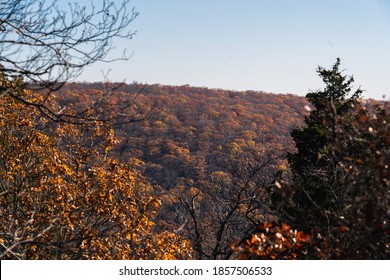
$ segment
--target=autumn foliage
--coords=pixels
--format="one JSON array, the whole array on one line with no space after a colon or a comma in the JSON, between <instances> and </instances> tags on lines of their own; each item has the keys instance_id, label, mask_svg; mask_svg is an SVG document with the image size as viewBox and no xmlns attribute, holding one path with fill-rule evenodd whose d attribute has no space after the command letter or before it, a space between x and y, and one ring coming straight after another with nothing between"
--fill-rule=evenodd
<instances>
[{"instance_id":1,"label":"autumn foliage","mask_svg":"<svg viewBox=\"0 0 390 280\"><path fill-rule=\"evenodd\" d=\"M3 74L0 83L0 259L388 259L390 254L389 187L389 102L360 99L361 90L351 92L353 78L341 75L338 59L332 69L318 68L326 85L325 89L309 93L306 99L292 95L277 95L252 91L240 92L184 86L96 83L66 83L59 91L46 96L25 90L21 80L9 80ZM42 103L41 98L63 116L72 115L72 121L48 120L43 107L30 105Z\"/></svg>"},{"instance_id":2,"label":"autumn foliage","mask_svg":"<svg viewBox=\"0 0 390 280\"><path fill-rule=\"evenodd\" d=\"M310 235L306 234L301 231L294 230L287 224L281 224L281 226L275 225L271 223L264 223L258 227L257 231L242 242L234 246L235 251L239 254L239 258L244 259L304 259L308 257L309 251L313 251L314 247Z\"/></svg>"},{"instance_id":3,"label":"autumn foliage","mask_svg":"<svg viewBox=\"0 0 390 280\"><path fill-rule=\"evenodd\" d=\"M57 124L49 123L35 110L7 96L5 92L0 101L0 187L0 259L174 259L189 258L191 250L189 243L170 232L153 229L153 219L161 203L155 194L152 186L148 184L139 169L140 161L120 162L110 156L110 151L117 143L113 130L98 121L94 125L82 126L63 123ZM14 91L14 84L2 77L1 86ZM26 95L30 99L31 92L21 90L15 94Z\"/></svg>"}]
</instances>

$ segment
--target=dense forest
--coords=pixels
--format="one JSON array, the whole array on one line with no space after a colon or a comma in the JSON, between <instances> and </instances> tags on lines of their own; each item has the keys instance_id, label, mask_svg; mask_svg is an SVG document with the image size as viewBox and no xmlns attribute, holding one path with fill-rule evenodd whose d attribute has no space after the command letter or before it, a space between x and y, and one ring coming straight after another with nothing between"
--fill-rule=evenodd
<instances>
[{"instance_id":1,"label":"dense forest","mask_svg":"<svg viewBox=\"0 0 390 280\"><path fill-rule=\"evenodd\" d=\"M309 93L305 98L290 94L275 94L251 91L233 91L185 86L106 83L65 83L57 91L29 90L17 79L1 75L0 123L0 259L387 259L390 255L389 163L390 121L388 102L362 99L361 89L353 90L353 78L342 74L338 59L331 69L318 68L318 73L325 85L323 89Z\"/></svg>"},{"instance_id":2,"label":"dense forest","mask_svg":"<svg viewBox=\"0 0 390 280\"><path fill-rule=\"evenodd\" d=\"M390 259L390 182L389 177L390 111L389 102L363 99L363 90L354 86L354 79L340 69L340 59L329 69L318 66L317 73L323 81L323 88L308 93L305 98L289 94L275 94L252 91L234 91L196 87L114 83L73 83L87 66L129 59L125 51L119 56L111 53L119 40L131 40L136 33L132 28L132 22L140 14L125 1L103 0L93 4L70 3L59 6L58 1L36 0L9 0L0 4L0 259L157 259L202 259L211 260L234 259Z\"/></svg>"},{"instance_id":3,"label":"dense forest","mask_svg":"<svg viewBox=\"0 0 390 280\"><path fill-rule=\"evenodd\" d=\"M160 85L78 84L67 84L55 97L62 106L72 107L75 111L84 112L99 100L98 90L109 93L109 99L100 101L98 108L98 113L120 125L113 125L118 144L110 151L109 155L123 162L137 162L149 182L156 187L159 197L164 202L160 208L156 218L156 228L172 231L180 230L180 234L190 240L197 240L197 258L229 258L233 251L229 244L244 237L253 230L253 225L263 221L263 216L269 216L270 220L275 220L263 189L272 184L276 171L287 167L286 152L294 149L289 133L292 128L303 124L304 106L308 104L304 98L293 95L280 95L258 92L238 92L181 86L177 87ZM188 204L193 199L196 195L199 206L194 217ZM146 112L145 120L122 124L122 116L132 116L136 119L142 119ZM133 104L118 115L120 104L129 104L130 99ZM241 204L249 208L243 213L240 208ZM232 200L240 191L245 191L244 196L240 195ZM225 211L233 211L227 218ZM196 237L197 232L201 233L202 237ZM75 96L70 102L68 96ZM195 222L200 228L194 227Z\"/></svg>"}]
</instances>

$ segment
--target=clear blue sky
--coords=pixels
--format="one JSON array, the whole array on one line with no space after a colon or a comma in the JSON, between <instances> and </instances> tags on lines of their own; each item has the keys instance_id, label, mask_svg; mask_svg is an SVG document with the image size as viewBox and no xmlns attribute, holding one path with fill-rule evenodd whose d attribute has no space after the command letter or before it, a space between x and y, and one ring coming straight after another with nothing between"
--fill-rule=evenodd
<instances>
[{"instance_id":1,"label":"clear blue sky","mask_svg":"<svg viewBox=\"0 0 390 280\"><path fill-rule=\"evenodd\" d=\"M125 47L129 53L134 52L131 60L107 64L99 64L86 69L79 80L93 81L104 80L100 70L112 69L108 77L111 82L119 81L178 85L189 84L195 86L200 86L238 90L259 90L276 93L290 93L305 95L308 91L321 88L323 84L315 71L318 65L330 68L339 56L343 60L341 65L346 74L355 76L355 84L365 90L364 97L380 99L385 95L390 99L390 0L231 0L132 0L131 4L140 14L132 25L138 34L132 40L124 42L116 42L118 51Z\"/></svg>"}]
</instances>

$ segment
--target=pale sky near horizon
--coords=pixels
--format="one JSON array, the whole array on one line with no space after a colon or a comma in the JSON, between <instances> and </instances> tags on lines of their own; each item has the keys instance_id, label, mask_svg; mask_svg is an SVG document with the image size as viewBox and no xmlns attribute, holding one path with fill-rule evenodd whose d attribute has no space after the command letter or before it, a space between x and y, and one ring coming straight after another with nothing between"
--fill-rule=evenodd
<instances>
[{"instance_id":1,"label":"pale sky near horizon","mask_svg":"<svg viewBox=\"0 0 390 280\"><path fill-rule=\"evenodd\" d=\"M345 74L354 76L356 88L360 86L364 91L364 97L380 99L386 94L387 101L390 97L390 0L208 0L130 0L130 4L140 13L133 23L133 29L137 30L137 34L132 40L124 42L115 42L119 53L126 47L128 53L133 53L131 59L109 64L100 64L87 68L77 80L90 82L103 80L103 73L112 68L107 78L113 82L125 81L130 83L134 81L147 84L188 85L237 90L256 90L275 93L289 93L304 95L310 90L322 89L323 83L315 71L318 66L329 68L335 63L337 57L341 58L341 68L345 70Z\"/></svg>"}]
</instances>

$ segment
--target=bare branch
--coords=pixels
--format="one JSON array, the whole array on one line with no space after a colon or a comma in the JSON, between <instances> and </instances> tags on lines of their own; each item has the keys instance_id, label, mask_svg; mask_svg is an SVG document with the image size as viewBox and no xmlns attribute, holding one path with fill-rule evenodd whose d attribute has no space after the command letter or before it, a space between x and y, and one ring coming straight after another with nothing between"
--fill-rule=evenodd
<instances>
[{"instance_id":1,"label":"bare branch","mask_svg":"<svg viewBox=\"0 0 390 280\"><path fill-rule=\"evenodd\" d=\"M98 62L111 62L119 60L126 60L130 58L125 49L122 55L116 56L109 55L114 48L114 40L131 40L137 31L131 30L130 26L139 13L129 6L129 0L124 0L120 2L107 0L99 1L99 5L92 1L89 6L76 3L61 4L53 0L26 1L16 0L9 1L0 1L0 71L12 80L23 80L23 88L34 90L34 94L44 96L43 100L32 101L11 91L5 92L9 95L30 106L36 107L43 114L53 121L64 121L72 123L83 123L97 120L97 118L78 113L72 114L56 109L47 101L52 92L58 90L67 82L71 81L80 75L85 67ZM141 119L128 117L123 123L138 121ZM5 94L4 88L0 88L0 96ZM112 120L102 118L98 120L108 122Z\"/></svg>"}]
</instances>

